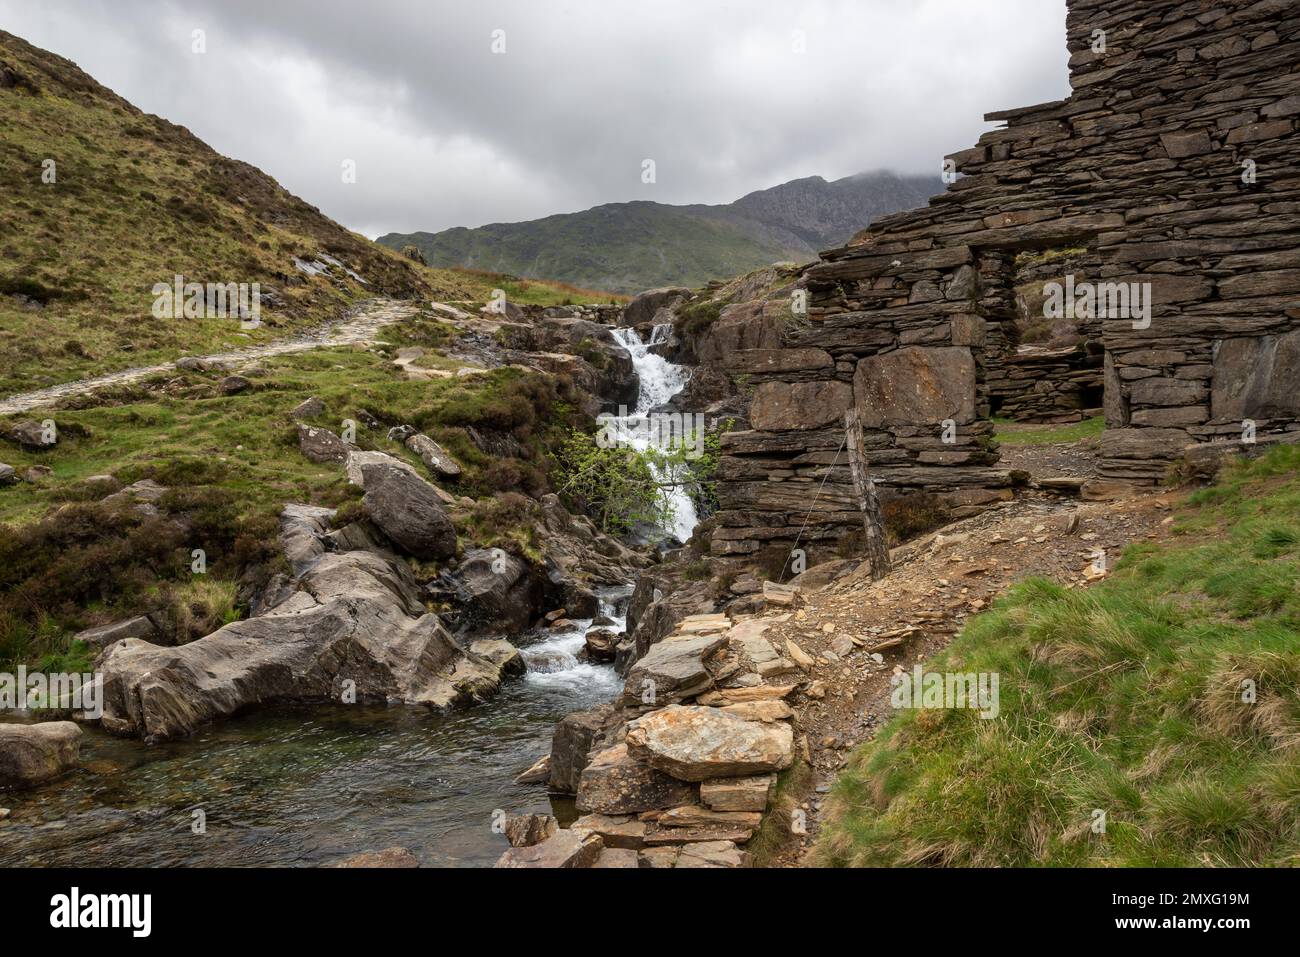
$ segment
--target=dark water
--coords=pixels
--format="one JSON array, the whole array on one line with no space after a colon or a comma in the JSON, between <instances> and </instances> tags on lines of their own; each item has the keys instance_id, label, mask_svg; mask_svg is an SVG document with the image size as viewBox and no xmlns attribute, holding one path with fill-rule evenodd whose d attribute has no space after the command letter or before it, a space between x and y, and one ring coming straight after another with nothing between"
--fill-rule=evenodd
<instances>
[{"instance_id":1,"label":"dark water","mask_svg":"<svg viewBox=\"0 0 1300 957\"><path fill-rule=\"evenodd\" d=\"M489 866L508 847L492 828L494 811L570 814L568 807L553 807L542 787L514 785L513 778L548 750L555 723L566 714L611 698L622 685L610 669L576 661L587 623L573 631L530 643L523 649L530 669L525 677L507 682L493 699L472 709L446 714L414 708L322 707L260 711L216 725L183 741L147 746L85 727L80 768L52 785L31 792L0 792L0 805L13 811L9 821L0 822L0 866L310 866L327 864L354 853L399 845L412 851L423 866ZM206 834L192 832L195 808L206 813Z\"/></svg>"}]
</instances>

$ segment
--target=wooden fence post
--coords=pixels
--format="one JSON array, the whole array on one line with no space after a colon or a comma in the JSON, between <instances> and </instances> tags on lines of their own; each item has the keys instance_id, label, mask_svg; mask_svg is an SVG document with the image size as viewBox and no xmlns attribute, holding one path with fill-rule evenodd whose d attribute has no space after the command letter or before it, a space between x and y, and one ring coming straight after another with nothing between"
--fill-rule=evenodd
<instances>
[{"instance_id":1,"label":"wooden fence post","mask_svg":"<svg viewBox=\"0 0 1300 957\"><path fill-rule=\"evenodd\" d=\"M851 471L859 506L863 516L867 554L872 580L881 580L891 571L891 561L886 539L882 512L878 496L868 468L862 424L857 407L851 407L845 414L846 443Z\"/></svg>"}]
</instances>

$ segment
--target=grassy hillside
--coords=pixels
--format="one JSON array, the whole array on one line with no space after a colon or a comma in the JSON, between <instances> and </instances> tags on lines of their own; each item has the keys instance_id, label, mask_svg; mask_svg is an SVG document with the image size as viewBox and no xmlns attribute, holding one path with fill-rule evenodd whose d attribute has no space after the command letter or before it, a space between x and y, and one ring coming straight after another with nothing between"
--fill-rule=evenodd
<instances>
[{"instance_id":1,"label":"grassy hillside","mask_svg":"<svg viewBox=\"0 0 1300 957\"><path fill-rule=\"evenodd\" d=\"M414 244L433 266L460 266L503 271L526 277L544 276L629 294L665 285L700 287L713 280L724 280L779 261L809 262L820 250L846 241L853 233L879 215L923 205L944 187L938 178L877 173L828 182L820 177L809 177L750 194L731 204L674 206L645 201L602 205L586 211L527 222L381 236L378 241L395 249Z\"/></svg>"},{"instance_id":2,"label":"grassy hillside","mask_svg":"<svg viewBox=\"0 0 1300 957\"><path fill-rule=\"evenodd\" d=\"M339 226L253 167L217 154L183 128L141 112L67 61L0 31L0 319L0 396L101 372L280 337L335 317L357 299L381 295L400 297L487 298L479 277L426 269ZM198 282L261 283L264 327L244 332L232 318L154 320L152 287L179 274ZM339 261L323 275L307 275L293 260L313 261L324 255Z\"/></svg>"},{"instance_id":3,"label":"grassy hillside","mask_svg":"<svg viewBox=\"0 0 1300 957\"><path fill-rule=\"evenodd\" d=\"M1109 580L1087 590L1068 590L1044 581L1027 582L972 623L930 671L1000 673L1001 716L989 721L965 710L905 711L854 756L835 786L815 859L831 865L1193 866L1300 865L1300 539L1300 450L1291 446L1227 474L1218 486L1196 494L1176 519L1174 544L1134 546ZM1105 833L1093 833L1097 810L1105 813Z\"/></svg>"},{"instance_id":4,"label":"grassy hillside","mask_svg":"<svg viewBox=\"0 0 1300 957\"><path fill-rule=\"evenodd\" d=\"M441 267L459 266L505 272L527 277L547 276L586 286L628 293L665 285L701 286L711 279L733 276L787 257L785 248L751 239L733 226L711 222L656 203L640 202L597 207L582 213L559 215L519 224L495 224L472 230L460 228L437 233L389 234L378 241L397 249L408 244L417 246L431 265Z\"/></svg>"}]
</instances>

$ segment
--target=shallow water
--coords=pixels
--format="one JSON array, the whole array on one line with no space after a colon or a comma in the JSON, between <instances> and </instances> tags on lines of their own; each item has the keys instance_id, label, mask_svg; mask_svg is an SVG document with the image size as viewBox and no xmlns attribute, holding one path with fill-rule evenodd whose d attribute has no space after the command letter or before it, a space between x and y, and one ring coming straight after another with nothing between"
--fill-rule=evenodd
<instances>
[{"instance_id":1,"label":"shallow water","mask_svg":"<svg viewBox=\"0 0 1300 957\"><path fill-rule=\"evenodd\" d=\"M611 668L577 661L588 621L569 632L518 642L530 669L524 677L508 681L494 698L477 707L447 714L406 707L331 706L264 710L212 726L183 741L147 746L86 727L80 768L55 784L30 792L0 792L0 805L12 809L11 819L0 823L0 866L309 866L327 864L354 853L399 845L411 850L424 866L491 866L508 845L492 828L494 811L554 813L563 820L573 815L567 801L552 805L543 787L514 785L513 778L548 751L555 724L565 715L610 699L622 685ZM193 833L196 808L206 813L206 834ZM618 602L628 595L627 589L601 597Z\"/></svg>"}]
</instances>

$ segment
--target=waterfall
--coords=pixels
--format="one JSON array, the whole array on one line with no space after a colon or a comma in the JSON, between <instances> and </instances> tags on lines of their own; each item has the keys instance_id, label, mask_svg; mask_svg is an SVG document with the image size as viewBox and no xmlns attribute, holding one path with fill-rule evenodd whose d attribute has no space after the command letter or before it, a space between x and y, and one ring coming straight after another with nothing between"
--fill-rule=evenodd
<instances>
[{"instance_id":1,"label":"waterfall","mask_svg":"<svg viewBox=\"0 0 1300 957\"><path fill-rule=\"evenodd\" d=\"M650 446L652 430L643 427L650 413L668 402L685 388L691 372L687 367L673 363L651 351L651 347L667 342L672 334L672 325L666 323L654 326L649 343L643 343L637 331L631 327L612 330L614 337L629 354L639 379L639 392L636 408L627 416L611 417L617 434L636 450L643 451ZM689 539L698 521L695 506L684 480L688 478L685 468L656 469L656 479L662 482L679 482L665 490L673 515L669 526L665 530L684 543Z\"/></svg>"}]
</instances>

